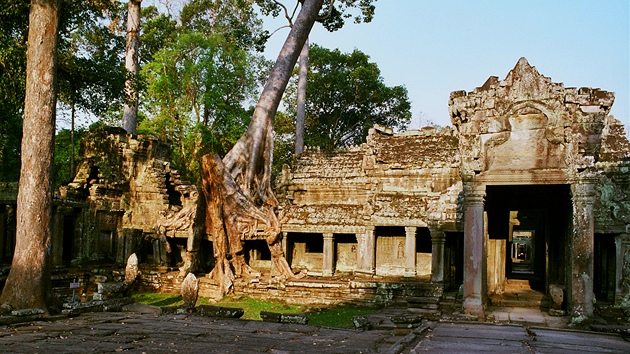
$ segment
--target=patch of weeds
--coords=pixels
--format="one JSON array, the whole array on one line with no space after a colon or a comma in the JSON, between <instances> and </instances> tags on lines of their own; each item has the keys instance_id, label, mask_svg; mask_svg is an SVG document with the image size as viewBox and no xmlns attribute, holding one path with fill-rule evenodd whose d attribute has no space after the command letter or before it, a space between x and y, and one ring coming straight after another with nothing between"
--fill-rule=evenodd
<instances>
[{"instance_id":1,"label":"patch of weeds","mask_svg":"<svg viewBox=\"0 0 630 354\"><path fill-rule=\"evenodd\" d=\"M328 307L324 308L314 307L308 307L296 305L291 305L281 302L255 299L245 296L227 296L215 303L206 298L199 297L196 305L214 305L224 307L241 308L245 311L242 319L251 320L261 320L260 311L266 311L280 313L301 313L306 314L309 318L309 325L326 327L345 328L353 328L353 316L364 316L377 312L379 309L369 308L339 307ZM183 304L181 295L154 293L139 293L132 295L136 302L158 306L177 306Z\"/></svg>"},{"instance_id":2,"label":"patch of weeds","mask_svg":"<svg viewBox=\"0 0 630 354\"><path fill-rule=\"evenodd\" d=\"M377 312L377 309L347 308L313 308L308 311L307 314L309 318L309 325L326 327L345 328L353 328L353 320L354 316L365 316Z\"/></svg>"},{"instance_id":3,"label":"patch of weeds","mask_svg":"<svg viewBox=\"0 0 630 354\"><path fill-rule=\"evenodd\" d=\"M137 293L132 296L136 302L145 304L149 305L160 306L177 306L183 304L182 297L181 295L168 294L156 293Z\"/></svg>"},{"instance_id":4,"label":"patch of weeds","mask_svg":"<svg viewBox=\"0 0 630 354\"><path fill-rule=\"evenodd\" d=\"M256 320L261 320L260 313L262 311L266 311L280 313L302 313L306 310L302 306L290 305L284 303L254 299L246 296L226 296L215 305L226 307L234 307L243 308L244 312L243 319Z\"/></svg>"}]
</instances>

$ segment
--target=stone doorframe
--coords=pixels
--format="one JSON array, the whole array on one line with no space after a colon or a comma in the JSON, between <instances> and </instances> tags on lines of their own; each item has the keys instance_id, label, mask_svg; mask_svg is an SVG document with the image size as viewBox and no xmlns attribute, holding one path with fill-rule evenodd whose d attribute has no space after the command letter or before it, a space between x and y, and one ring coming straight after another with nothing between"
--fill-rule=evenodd
<instances>
[{"instance_id":1,"label":"stone doorframe","mask_svg":"<svg viewBox=\"0 0 630 354\"><path fill-rule=\"evenodd\" d=\"M594 227L593 206L595 199L595 181L588 179L577 179L571 183L572 224L567 246L570 250L567 261L567 273L566 282L568 305L568 312L574 317L588 318L593 316L594 236ZM487 303L487 272L484 215L487 182L464 182L464 263L463 306L466 314L474 316L483 316L485 307ZM498 184L525 184L503 182ZM554 184L568 184L565 180L560 183Z\"/></svg>"}]
</instances>

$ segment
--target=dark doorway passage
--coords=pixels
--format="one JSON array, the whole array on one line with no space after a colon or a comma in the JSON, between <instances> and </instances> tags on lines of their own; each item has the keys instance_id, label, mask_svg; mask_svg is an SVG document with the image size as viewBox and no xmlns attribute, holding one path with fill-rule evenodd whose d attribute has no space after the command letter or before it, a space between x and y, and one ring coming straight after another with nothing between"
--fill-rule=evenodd
<instances>
[{"instance_id":1,"label":"dark doorway passage","mask_svg":"<svg viewBox=\"0 0 630 354\"><path fill-rule=\"evenodd\" d=\"M570 185L501 185L486 187L486 209L488 217L488 236L490 240L505 240L505 262L494 266L501 267L507 279L529 280L530 288L545 292L549 284L565 284L565 271L567 259L568 237L570 230L569 223L572 215ZM489 268L488 272L498 271Z\"/></svg>"},{"instance_id":2,"label":"dark doorway passage","mask_svg":"<svg viewBox=\"0 0 630 354\"><path fill-rule=\"evenodd\" d=\"M595 234L594 243L594 293L598 301L601 300L613 303L615 299L616 277L616 267L617 263L615 239L615 234Z\"/></svg>"}]
</instances>

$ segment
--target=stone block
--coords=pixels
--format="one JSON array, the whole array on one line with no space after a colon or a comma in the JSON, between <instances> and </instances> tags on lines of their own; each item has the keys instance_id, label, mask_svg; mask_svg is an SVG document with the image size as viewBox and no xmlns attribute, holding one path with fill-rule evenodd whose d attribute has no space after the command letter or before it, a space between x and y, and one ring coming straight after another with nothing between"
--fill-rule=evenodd
<instances>
[{"instance_id":1,"label":"stone block","mask_svg":"<svg viewBox=\"0 0 630 354\"><path fill-rule=\"evenodd\" d=\"M20 309L11 311L11 315L21 317L25 316L40 315L44 314L45 310L37 308L32 308L30 309Z\"/></svg>"},{"instance_id":2,"label":"stone block","mask_svg":"<svg viewBox=\"0 0 630 354\"><path fill-rule=\"evenodd\" d=\"M280 322L282 323L307 325L309 320L308 316L301 314L282 314L280 317Z\"/></svg>"},{"instance_id":3,"label":"stone block","mask_svg":"<svg viewBox=\"0 0 630 354\"><path fill-rule=\"evenodd\" d=\"M266 322L274 322L279 323L281 318L281 314L267 311L261 311L260 314L261 319Z\"/></svg>"},{"instance_id":4,"label":"stone block","mask_svg":"<svg viewBox=\"0 0 630 354\"><path fill-rule=\"evenodd\" d=\"M201 315L210 317L229 318L239 318L243 316L244 312L243 308L234 308L222 307L207 305L201 305L196 308L196 312Z\"/></svg>"},{"instance_id":5,"label":"stone block","mask_svg":"<svg viewBox=\"0 0 630 354\"><path fill-rule=\"evenodd\" d=\"M190 273L185 277L182 283L181 287L181 291L182 299L184 303L183 308L191 308L195 307L198 298L199 288L199 281L194 274Z\"/></svg>"}]
</instances>

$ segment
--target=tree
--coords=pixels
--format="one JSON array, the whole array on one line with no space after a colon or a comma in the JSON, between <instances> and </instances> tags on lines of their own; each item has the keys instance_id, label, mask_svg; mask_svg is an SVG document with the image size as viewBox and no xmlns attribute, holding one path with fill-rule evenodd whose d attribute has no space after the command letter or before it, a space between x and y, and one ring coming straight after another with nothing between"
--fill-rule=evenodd
<instances>
[{"instance_id":1,"label":"tree","mask_svg":"<svg viewBox=\"0 0 630 354\"><path fill-rule=\"evenodd\" d=\"M71 6L66 6L65 14L60 31L61 40L58 57L59 101L65 104L60 106L70 111L70 120L71 124L69 145L71 152L69 156L70 170L70 177L74 176L75 119L77 110L92 113L99 116L108 111L112 106L121 105L124 91L125 70L120 61L120 57L124 50L124 43L121 36L110 25L118 20L120 9L116 2L104 1L88 1L66 0Z\"/></svg>"},{"instance_id":2,"label":"tree","mask_svg":"<svg viewBox=\"0 0 630 354\"><path fill-rule=\"evenodd\" d=\"M349 18L354 17L355 23L370 22L373 16L375 7L372 4L372 0L343 0L339 2L340 12L335 6L335 0L331 0L324 5L325 14L319 17L318 21L322 22L325 28L331 32L338 30L344 25L344 18ZM298 155L302 153L304 148L304 128L306 112L306 86L308 69L309 47L308 38L301 50L299 61L297 92L295 128L295 154ZM276 0L259 0L258 3L261 7L262 11L267 15L278 16L282 11L288 23L286 27L292 28L293 24L293 19L296 10L301 1L297 1L293 11L290 15L288 9L284 4ZM343 14L348 7L357 6L360 8L360 15Z\"/></svg>"},{"instance_id":3,"label":"tree","mask_svg":"<svg viewBox=\"0 0 630 354\"><path fill-rule=\"evenodd\" d=\"M124 45L113 23L118 20L119 10L118 3L107 0L61 0L61 7L64 9L60 15L58 57L59 100L67 104L70 111L75 107L99 114L121 100L122 85L120 77L124 75L120 63L120 55L124 49ZM0 180L15 181L19 180L20 154L26 71L26 50L29 9L29 3L21 0L6 0L0 8L0 107L0 121L7 123L0 126Z\"/></svg>"},{"instance_id":4,"label":"tree","mask_svg":"<svg viewBox=\"0 0 630 354\"><path fill-rule=\"evenodd\" d=\"M160 48L152 46L151 60L142 66L142 75L146 88L143 107L150 117L139 125L143 131L147 131L174 142L174 162L188 180L197 181L200 174L199 163L202 155L211 152L223 155L235 144L246 128L251 118L251 111L245 107L253 103L260 83L260 71L266 71L266 63L262 56L253 54L252 50L256 48L260 25L248 1L206 0L196 0L182 8L181 26L171 27L169 21L156 16L156 21L145 22L144 27L152 32L146 34L149 44L157 42L150 35L167 38L167 43ZM235 6L242 2L242 7Z\"/></svg>"},{"instance_id":5,"label":"tree","mask_svg":"<svg viewBox=\"0 0 630 354\"><path fill-rule=\"evenodd\" d=\"M222 160L217 154L205 155L202 159L202 189L207 203L206 220L206 227L213 237L213 246L216 262L211 274L214 279L219 282L223 293L228 292L235 277L245 275L250 267L245 262L241 237L248 238L256 235L258 222L263 224L267 243L271 252L274 265L284 277L294 277L281 248L279 234L279 225L274 210L278 203L271 188L271 173L273 150L273 120L295 63L322 6L323 0L305 0L293 26L282 48L253 113L251 123L245 133Z\"/></svg>"},{"instance_id":6,"label":"tree","mask_svg":"<svg viewBox=\"0 0 630 354\"><path fill-rule=\"evenodd\" d=\"M306 101L306 110L307 118L305 139L308 145L315 146L330 150L363 142L369 128L376 124L381 124L397 129L403 129L409 124L411 117L410 104L405 86L389 87L385 85L377 65L369 60L369 56L357 49L347 55L337 50L331 50L315 45L310 50L310 68L307 85L309 96ZM290 99L295 101L295 94Z\"/></svg>"},{"instance_id":7,"label":"tree","mask_svg":"<svg viewBox=\"0 0 630 354\"><path fill-rule=\"evenodd\" d=\"M49 313L47 302L51 300L49 267L50 245L52 222L52 162L55 125L56 91L56 55L58 40L59 12L59 0L32 0L30 8L26 71L27 75L26 79L20 184L17 203L16 245L11 268L0 298L0 303L8 303L15 308L40 308Z\"/></svg>"},{"instance_id":8,"label":"tree","mask_svg":"<svg viewBox=\"0 0 630 354\"><path fill-rule=\"evenodd\" d=\"M123 128L130 134L135 134L137 128L138 106L138 97L139 93L138 86L139 62L138 56L140 20L141 0L129 0L128 9L126 48L126 57L125 62L126 74L125 90L126 96L124 108L123 123Z\"/></svg>"}]
</instances>

